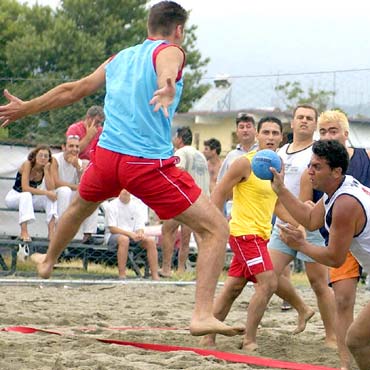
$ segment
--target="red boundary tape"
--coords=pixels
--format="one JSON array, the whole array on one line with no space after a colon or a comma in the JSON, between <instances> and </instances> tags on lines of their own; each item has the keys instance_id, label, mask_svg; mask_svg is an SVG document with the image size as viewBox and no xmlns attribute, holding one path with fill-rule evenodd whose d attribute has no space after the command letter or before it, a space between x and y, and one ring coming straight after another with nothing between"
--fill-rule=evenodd
<instances>
[{"instance_id":1,"label":"red boundary tape","mask_svg":"<svg viewBox=\"0 0 370 370\"><path fill-rule=\"evenodd\" d=\"M273 367L275 368L297 370L336 370L338 369L323 366L297 363L272 359L232 353L218 351L198 348L158 344L133 342L109 339L102 339L98 338L95 340L105 343L136 347L141 349L158 351L162 352L179 351L190 351L203 356L213 356L219 359L231 362L244 363L261 366ZM29 334L37 332L41 332L58 335L62 335L61 333L54 331L40 329L22 326L15 326L13 327L2 328L0 331L14 332L18 332L26 334ZM124 327L122 328L116 328L116 330L128 330L132 327ZM176 330L176 328L170 328L170 330ZM166 330L163 328L156 328L162 330ZM144 329L136 328L142 330Z\"/></svg>"}]
</instances>

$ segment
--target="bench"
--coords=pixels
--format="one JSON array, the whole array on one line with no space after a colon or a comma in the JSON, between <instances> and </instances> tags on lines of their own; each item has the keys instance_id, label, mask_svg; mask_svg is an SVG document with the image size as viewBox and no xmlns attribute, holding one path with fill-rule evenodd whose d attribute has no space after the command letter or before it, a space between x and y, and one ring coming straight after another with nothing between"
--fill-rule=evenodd
<instances>
[{"instance_id":1,"label":"bench","mask_svg":"<svg viewBox=\"0 0 370 370\"><path fill-rule=\"evenodd\" d=\"M78 241L71 241L60 257L61 260L69 260L79 258L82 260L82 268L87 271L88 269L89 262L104 263L110 265L116 265L117 261L116 256L116 252L112 252L108 250L106 245L99 245L83 244ZM3 275L8 275L12 274L16 271L17 261L17 256L20 240L15 237L0 237L0 266L3 270L0 274ZM150 275L146 255L146 251L138 246L134 246L129 248L127 267L132 269L138 277L147 277ZM35 252L45 253L47 249L49 242L47 239L36 238L31 242L27 243L31 254ZM2 255L10 252L11 259L10 266L7 265ZM144 267L144 274L142 276L141 267Z\"/></svg>"}]
</instances>

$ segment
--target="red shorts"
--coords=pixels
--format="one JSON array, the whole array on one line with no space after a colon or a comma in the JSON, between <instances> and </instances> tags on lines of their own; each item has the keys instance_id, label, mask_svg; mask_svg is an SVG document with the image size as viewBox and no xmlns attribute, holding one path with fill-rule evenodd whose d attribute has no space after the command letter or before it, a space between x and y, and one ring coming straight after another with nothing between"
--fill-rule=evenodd
<instances>
[{"instance_id":1,"label":"red shorts","mask_svg":"<svg viewBox=\"0 0 370 370\"><path fill-rule=\"evenodd\" d=\"M228 273L229 276L236 277L243 277L256 283L255 275L267 271L273 270L273 265L268 250L267 245L268 241L256 235L247 235L235 237L230 235L229 240L230 246L234 253Z\"/></svg>"},{"instance_id":2,"label":"red shorts","mask_svg":"<svg viewBox=\"0 0 370 370\"><path fill-rule=\"evenodd\" d=\"M196 185L193 179L187 172L176 167L178 157L171 157L165 160L157 159L148 159L126 155L111 151L100 147L96 147L96 151L92 155L92 160L81 178L81 182L79 188L79 194L85 201L100 202L113 197L117 197L123 188L139 198L157 213L161 219L170 219L182 213L188 208L197 200L201 193L201 189Z\"/></svg>"},{"instance_id":3,"label":"red shorts","mask_svg":"<svg viewBox=\"0 0 370 370\"><path fill-rule=\"evenodd\" d=\"M357 261L350 252L348 252L346 258L345 263L344 261L343 265L338 268L330 268L329 271L329 283L331 284L338 281L343 280L354 278L359 279L361 275L361 267Z\"/></svg>"}]
</instances>

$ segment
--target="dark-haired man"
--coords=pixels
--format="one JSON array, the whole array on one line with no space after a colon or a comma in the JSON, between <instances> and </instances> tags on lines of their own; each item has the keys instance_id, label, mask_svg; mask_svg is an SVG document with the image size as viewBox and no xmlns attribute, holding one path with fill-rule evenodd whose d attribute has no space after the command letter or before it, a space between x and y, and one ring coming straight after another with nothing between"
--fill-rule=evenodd
<instances>
[{"instance_id":1,"label":"dark-haired man","mask_svg":"<svg viewBox=\"0 0 370 370\"><path fill-rule=\"evenodd\" d=\"M236 147L228 153L223 161L220 169L217 176L217 182L221 181L222 178L234 160L238 158L242 155L251 151L258 149L258 144L256 141L256 130L254 117L246 113L242 112L237 115L236 120L236 135L239 142Z\"/></svg>"},{"instance_id":2,"label":"dark-haired man","mask_svg":"<svg viewBox=\"0 0 370 370\"><path fill-rule=\"evenodd\" d=\"M313 188L326 193L314 206L306 204L296 198L284 185L283 176L274 171L273 188L280 200L295 219L309 230L315 230L324 226L327 231L326 248L319 248L306 240L302 231L291 225L280 225L281 235L282 240L295 250L300 251L322 264L333 267L340 267L346 259L349 249L366 271L370 273L370 190L351 176L345 174L348 168L349 162L348 152L344 145L335 140L321 140L313 144L313 154L309 165L308 172ZM370 303L368 303L351 325L347 331L346 342L360 369L365 370L370 369Z\"/></svg>"},{"instance_id":3,"label":"dark-haired man","mask_svg":"<svg viewBox=\"0 0 370 370\"><path fill-rule=\"evenodd\" d=\"M338 349L341 365L341 370L350 370L351 356L345 344L345 339L346 333L354 318L354 309L356 298L356 288L361 275L361 268L358 262L349 251L346 260L344 264L338 268L329 268L329 282L333 289L335 297L336 309L336 333ZM370 187L370 150L359 148L354 148L346 146L347 140L349 139L350 127L348 119L344 113L338 110L329 110L321 113L318 119L318 127L321 140L337 140L346 147L350 159L347 174L352 176L366 186ZM301 181L301 192L300 199L311 199L313 194L315 198L320 198L323 193L313 190L309 174L307 169L302 176ZM324 229L323 235L326 235L325 228L321 228L320 232Z\"/></svg>"},{"instance_id":4,"label":"dark-haired man","mask_svg":"<svg viewBox=\"0 0 370 370\"><path fill-rule=\"evenodd\" d=\"M222 161L220 157L221 149L221 144L219 140L215 138L211 138L204 141L204 149L203 153L207 160L208 165L208 169L210 177L210 192L211 194L217 182L217 177L222 164Z\"/></svg>"},{"instance_id":5,"label":"dark-haired man","mask_svg":"<svg viewBox=\"0 0 370 370\"><path fill-rule=\"evenodd\" d=\"M90 160L90 153L95 147L102 132L102 124L104 120L104 112L102 106L91 106L86 113L85 119L74 123L69 126L66 132L66 137L75 136L79 138L80 142L80 149L79 158L81 159Z\"/></svg>"},{"instance_id":6,"label":"dark-haired man","mask_svg":"<svg viewBox=\"0 0 370 370\"><path fill-rule=\"evenodd\" d=\"M271 219L274 211L285 219L286 214L276 202L277 198L273 192L270 180L262 180L255 176L251 167L251 161L257 152L253 151L243 155L233 162L223 178L216 186L211 196L212 200L221 210L225 201L231 192L233 193L233 204L231 212L229 243L234 253L225 284L222 290L215 300L214 311L216 318L223 321L228 314L234 301L241 293L249 280L255 283L255 292L249 303L245 334L242 347L247 352L255 351L258 347L256 340L257 329L267 305L277 286L277 278L268 252L267 245L271 231ZM270 149L275 151L278 147L282 140L282 122L275 117L264 117L257 124L257 139L260 149ZM209 335L201 339L201 344L208 346L215 346L215 335Z\"/></svg>"},{"instance_id":7,"label":"dark-haired man","mask_svg":"<svg viewBox=\"0 0 370 370\"><path fill-rule=\"evenodd\" d=\"M188 226L198 235L197 279L194 310L190 327L192 335L203 335L207 333L218 333L231 336L242 333L243 327L228 327L213 316L212 305L218 278L224 264L225 246L228 235L228 225L222 214L201 191L189 174L176 167L177 158L172 156L173 148L171 141L171 121L180 99L183 85L182 74L186 55L181 47L184 37L184 29L188 14L180 5L172 1L161 1L151 7L147 24L149 36L143 43L123 50L107 60L91 74L79 80L59 85L41 96L28 101L22 101L5 90L5 96L9 101L8 105L0 106L0 118L3 127L16 120L25 116L71 104L93 93L105 86L106 92L104 105L105 119L103 131L90 164L82 177L78 193L60 220L55 238L51 241L45 259L39 261L38 268L39 275L44 278L49 277L58 258L78 229L82 221L87 217L106 199L117 196L123 188L141 199L163 219L175 218Z\"/></svg>"},{"instance_id":8,"label":"dark-haired man","mask_svg":"<svg viewBox=\"0 0 370 370\"><path fill-rule=\"evenodd\" d=\"M335 307L334 296L332 291L327 284L327 268L302 253L292 249L280 239L278 225L284 222L277 217L268 246L275 271L279 277L278 288L276 292L279 296L292 305L298 311L298 324L293 334L298 334L304 330L306 326L306 322L311 318L315 311L308 307L299 295L289 279L282 274L284 270L296 257L304 262L306 273L312 288L317 298L318 306L325 329L325 344L329 347L336 347L336 340L334 322L333 307ZM293 112L293 118L291 122L291 126L293 133L293 142L285 145L279 149L278 153L283 160L285 168L285 176L284 180L287 188L294 194L298 196L300 192L300 179L310 160L312 154L313 136L317 126L317 112L315 108L309 105L298 105ZM324 246L324 240L318 231L313 232L307 232L307 239L318 245Z\"/></svg>"}]
</instances>

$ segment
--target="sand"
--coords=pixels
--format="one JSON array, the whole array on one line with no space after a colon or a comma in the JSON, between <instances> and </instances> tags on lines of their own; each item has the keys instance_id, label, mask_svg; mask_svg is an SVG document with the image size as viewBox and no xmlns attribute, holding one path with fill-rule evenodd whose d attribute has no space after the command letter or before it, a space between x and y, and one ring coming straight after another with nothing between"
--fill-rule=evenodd
<instances>
[{"instance_id":1,"label":"sand","mask_svg":"<svg viewBox=\"0 0 370 370\"><path fill-rule=\"evenodd\" d=\"M210 357L203 357L188 351L170 352L159 352L132 347L101 343L95 338L116 339L126 341L176 345L180 346L199 347L199 338L192 337L187 330L194 303L194 286L146 284L130 284L82 285L65 284L56 287L44 284L7 286L2 284L0 291L1 321L1 328L13 326L26 326L59 331L65 335L60 336L43 333L25 334L0 331L0 369L5 370L31 369L46 370L82 369L97 370L117 369L134 370L187 369L191 370L216 369L235 370L257 368L246 364L227 362ZM296 315L294 310L284 312L280 311L280 300L274 296L270 303L262 321L258 337L259 349L255 356L267 357L282 360L335 367L339 366L337 351L324 347L324 330L311 288L298 288L303 297L317 311L304 332L298 335L292 335L296 322ZM249 285L235 303L227 320L230 324L245 323L247 306L254 288ZM240 349L241 337L228 338L219 336L217 349L224 352L243 353ZM369 300L369 291L359 285L356 312ZM140 327L146 330L112 330L113 327ZM175 328L179 330L156 330L149 328Z\"/></svg>"}]
</instances>

